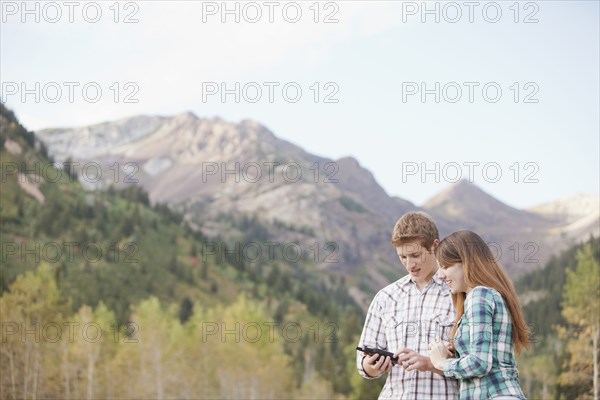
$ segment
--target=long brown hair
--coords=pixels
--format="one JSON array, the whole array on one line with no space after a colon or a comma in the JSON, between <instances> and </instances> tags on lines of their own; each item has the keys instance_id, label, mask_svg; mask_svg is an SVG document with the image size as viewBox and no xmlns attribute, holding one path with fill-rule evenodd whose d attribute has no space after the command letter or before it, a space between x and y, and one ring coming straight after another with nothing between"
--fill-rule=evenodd
<instances>
[{"instance_id":1,"label":"long brown hair","mask_svg":"<svg viewBox=\"0 0 600 400\"><path fill-rule=\"evenodd\" d=\"M477 286L484 286L492 288L499 292L508 306L513 325L512 338L518 355L523 347L529 349L530 345L529 338L529 330L523 315L515 288L502 267L496 260L489 248L482 238L472 231L465 230L455 232L443 239L435 251L437 260L441 267L445 268L460 262L463 268L465 283L470 288ZM466 292L452 294L452 299L456 312L456 318L451 333L451 342L454 347L454 338L459 321L464 313L464 305L466 297Z\"/></svg>"}]
</instances>

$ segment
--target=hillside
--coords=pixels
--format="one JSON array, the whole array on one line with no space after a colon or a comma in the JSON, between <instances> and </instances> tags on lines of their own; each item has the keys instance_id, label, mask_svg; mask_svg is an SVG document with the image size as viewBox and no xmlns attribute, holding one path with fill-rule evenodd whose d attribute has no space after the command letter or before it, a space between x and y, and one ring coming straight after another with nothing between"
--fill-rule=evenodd
<instances>
[{"instance_id":1,"label":"hillside","mask_svg":"<svg viewBox=\"0 0 600 400\"><path fill-rule=\"evenodd\" d=\"M347 363L336 363L356 340L361 328L360 311L347 293L343 280L325 271L317 272L304 260L293 262L277 256L270 262L249 262L229 237L210 238L182 223L183 216L160 203L151 204L147 193L134 184L120 190L110 187L104 191L86 191L75 175L56 169L42 144L18 122L13 113L0 104L0 138L3 179L0 201L0 231L2 239L2 265L0 281L2 322L32 326L38 321L77 321L80 326L91 321L103 324L109 320L121 327L124 339L116 344L98 343L101 356L94 361L98 371L112 371L109 376L98 373L96 383L110 378L116 393L143 393L147 396L187 397L201 389L213 397L226 396L230 387L219 383L243 378L247 372L276 364L282 378L277 394L297 395L306 391L313 391L327 397L356 390L378 390L379 384L366 382L353 389L349 382L351 371ZM45 369L45 375L33 374L28 369L28 343L14 336L3 350L1 397L27 397L27 387L37 387L37 397L65 398L71 391L71 397L85 397L84 388L96 391L84 375L68 372L72 383L64 385L59 371L78 371L90 363L79 356L81 343L43 341L36 349L45 362L62 367ZM216 359L228 359L239 345L235 335L222 341L219 335L200 340L191 336L184 340L174 333L178 329L188 335L207 335L203 328L209 324L236 326L241 322L252 324L296 325L305 332L302 340L288 340L286 331L276 330L273 342L267 335L255 345L248 341L245 358L255 360L242 369L228 368L217 373L197 365L199 355L210 354ZM163 345L172 349L152 362L156 368L164 368L164 376L142 371L132 375L133 363ZM273 396L266 377L253 383L255 390L267 397ZM193 377L199 370L212 377L210 385L198 388ZM245 220L248 232L264 229L256 220ZM23 376L25 384L13 385L8 381L15 373ZM130 347L125 344L138 339L143 334L145 346ZM221 246L228 254L210 251L212 245ZM59 346L71 355L60 358ZM178 370L177 380L173 380L172 367ZM121 382L119 376L131 376L131 380Z\"/></svg>"}]
</instances>

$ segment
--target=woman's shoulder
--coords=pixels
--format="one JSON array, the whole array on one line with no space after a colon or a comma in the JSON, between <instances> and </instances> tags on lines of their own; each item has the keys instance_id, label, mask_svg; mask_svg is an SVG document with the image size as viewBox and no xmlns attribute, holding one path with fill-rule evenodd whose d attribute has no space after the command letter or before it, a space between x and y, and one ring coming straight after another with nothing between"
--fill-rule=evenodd
<instances>
[{"instance_id":1,"label":"woman's shoulder","mask_svg":"<svg viewBox=\"0 0 600 400\"><path fill-rule=\"evenodd\" d=\"M476 286L468 293L472 296L493 297L498 295L499 297L499 292L495 289L491 287L483 286Z\"/></svg>"},{"instance_id":2,"label":"woman's shoulder","mask_svg":"<svg viewBox=\"0 0 600 400\"><path fill-rule=\"evenodd\" d=\"M468 300L479 302L483 300L489 302L490 304L494 304L502 301L502 297L500 293L495 289L491 287L483 286L476 286L469 292L467 301Z\"/></svg>"}]
</instances>

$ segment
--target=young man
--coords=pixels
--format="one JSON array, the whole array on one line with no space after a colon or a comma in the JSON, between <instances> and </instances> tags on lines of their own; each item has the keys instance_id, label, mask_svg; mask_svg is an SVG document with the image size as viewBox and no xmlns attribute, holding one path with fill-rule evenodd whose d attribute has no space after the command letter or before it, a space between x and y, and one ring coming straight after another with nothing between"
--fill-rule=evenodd
<instances>
[{"instance_id":1,"label":"young man","mask_svg":"<svg viewBox=\"0 0 600 400\"><path fill-rule=\"evenodd\" d=\"M393 367L390 357L369 356L357 350L357 367L359 374L368 379L375 379L388 372L387 381L378 399L458 399L457 380L444 377L442 372L434 367L428 356L429 343L434 343L436 339L448 339L454 320L454 310L449 289L445 283L437 276L437 265L434 252L439 243L439 235L437 227L429 215L421 212L409 212L401 217L395 225L392 235L392 242L401 261L409 274L386 287L376 294L369 308L360 340L359 346L382 349L394 353L398 358L398 364Z\"/></svg>"}]
</instances>

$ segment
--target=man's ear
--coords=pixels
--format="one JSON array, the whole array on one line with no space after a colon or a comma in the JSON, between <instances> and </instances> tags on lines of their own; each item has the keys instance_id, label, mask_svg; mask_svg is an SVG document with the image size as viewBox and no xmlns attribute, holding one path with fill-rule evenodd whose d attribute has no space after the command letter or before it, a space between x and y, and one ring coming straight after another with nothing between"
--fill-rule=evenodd
<instances>
[{"instance_id":1,"label":"man's ear","mask_svg":"<svg viewBox=\"0 0 600 400\"><path fill-rule=\"evenodd\" d=\"M436 251L434 250L439 246L440 242L440 240L439 239L435 239L433 242L432 246L430 250L430 252Z\"/></svg>"}]
</instances>

